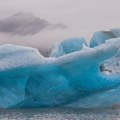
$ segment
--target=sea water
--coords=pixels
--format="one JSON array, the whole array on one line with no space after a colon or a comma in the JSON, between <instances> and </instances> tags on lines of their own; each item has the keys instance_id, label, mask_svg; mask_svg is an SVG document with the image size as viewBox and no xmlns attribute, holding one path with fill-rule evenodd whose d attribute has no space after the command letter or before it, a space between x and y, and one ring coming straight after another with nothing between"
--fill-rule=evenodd
<instances>
[{"instance_id":1,"label":"sea water","mask_svg":"<svg viewBox=\"0 0 120 120\"><path fill-rule=\"evenodd\" d=\"M74 109L58 108L43 108L39 109L8 109L0 110L0 120L120 120L120 109Z\"/></svg>"}]
</instances>

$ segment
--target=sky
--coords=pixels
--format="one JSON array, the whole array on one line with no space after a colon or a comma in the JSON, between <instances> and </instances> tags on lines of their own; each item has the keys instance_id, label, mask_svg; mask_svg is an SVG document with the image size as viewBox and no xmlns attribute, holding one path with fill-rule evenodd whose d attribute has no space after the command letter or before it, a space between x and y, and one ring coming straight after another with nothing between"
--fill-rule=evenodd
<instances>
[{"instance_id":1,"label":"sky","mask_svg":"<svg viewBox=\"0 0 120 120\"><path fill-rule=\"evenodd\" d=\"M104 30L108 30L112 28L119 28L120 26L120 0L0 0L0 44L7 44L5 43L22 45L46 49L51 48L52 45L57 42L61 41L65 39L79 37L84 37L89 41L92 35L95 31Z\"/></svg>"}]
</instances>

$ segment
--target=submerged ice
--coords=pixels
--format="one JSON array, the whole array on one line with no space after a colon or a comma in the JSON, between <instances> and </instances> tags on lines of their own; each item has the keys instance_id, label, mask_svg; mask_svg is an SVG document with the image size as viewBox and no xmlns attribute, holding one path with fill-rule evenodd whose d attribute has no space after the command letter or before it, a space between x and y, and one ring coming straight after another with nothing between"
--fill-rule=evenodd
<instances>
[{"instance_id":1,"label":"submerged ice","mask_svg":"<svg viewBox=\"0 0 120 120\"><path fill-rule=\"evenodd\" d=\"M110 107L119 104L120 100L120 65L119 67L120 54L119 50L120 46L120 38L117 38L119 33L117 29L106 32L99 32L95 33L91 41L90 48L85 42L84 38L78 38L65 40L55 45L51 53L50 57L46 58L39 53L37 49L27 47L12 45L8 45L10 44L0 46L0 108L8 108L43 107L54 107L56 106L80 108L105 107Z\"/></svg>"}]
</instances>

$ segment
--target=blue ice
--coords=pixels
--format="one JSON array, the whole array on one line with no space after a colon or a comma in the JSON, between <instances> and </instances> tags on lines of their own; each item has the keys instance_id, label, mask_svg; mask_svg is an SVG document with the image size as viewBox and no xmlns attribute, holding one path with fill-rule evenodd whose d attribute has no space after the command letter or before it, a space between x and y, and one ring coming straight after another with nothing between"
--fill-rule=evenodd
<instances>
[{"instance_id":1,"label":"blue ice","mask_svg":"<svg viewBox=\"0 0 120 120\"><path fill-rule=\"evenodd\" d=\"M51 56L47 58L40 54L37 49L28 47L12 45L9 44L0 46L0 108L21 108L44 107L54 107L58 106L65 107L84 108L103 107L110 107L118 105L120 101L120 74L115 71L113 73L109 72L109 71L113 69L112 67L107 67L111 65L110 64L114 66L114 62L119 61L119 57L116 58L116 55L119 55L120 42L120 38L113 38L109 37L111 38L106 40L100 44L93 44L96 46L93 48L87 46L85 40L81 38L66 40L57 45L52 51ZM102 70L100 68L101 65L106 68ZM107 69L109 74L107 74L105 69ZM98 41L101 41L101 37L99 38ZM117 67L119 70L119 65Z\"/></svg>"},{"instance_id":2,"label":"blue ice","mask_svg":"<svg viewBox=\"0 0 120 120\"><path fill-rule=\"evenodd\" d=\"M59 57L63 55L71 53L77 51L81 51L79 50L83 49L84 46L87 46L87 44L84 38L70 38L72 39L67 39L59 43L56 43L53 47L51 52L50 57Z\"/></svg>"}]
</instances>

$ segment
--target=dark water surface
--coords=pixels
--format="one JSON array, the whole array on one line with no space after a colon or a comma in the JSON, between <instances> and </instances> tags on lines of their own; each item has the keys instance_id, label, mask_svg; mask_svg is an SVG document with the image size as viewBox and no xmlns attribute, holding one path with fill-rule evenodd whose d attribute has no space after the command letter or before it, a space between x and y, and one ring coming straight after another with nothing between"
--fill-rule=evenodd
<instances>
[{"instance_id":1,"label":"dark water surface","mask_svg":"<svg viewBox=\"0 0 120 120\"><path fill-rule=\"evenodd\" d=\"M54 108L52 109L44 108L42 109L18 109L0 110L0 120L120 120L120 109L74 109Z\"/></svg>"}]
</instances>

